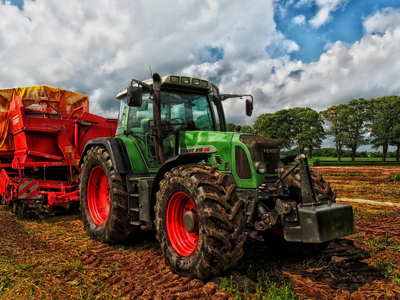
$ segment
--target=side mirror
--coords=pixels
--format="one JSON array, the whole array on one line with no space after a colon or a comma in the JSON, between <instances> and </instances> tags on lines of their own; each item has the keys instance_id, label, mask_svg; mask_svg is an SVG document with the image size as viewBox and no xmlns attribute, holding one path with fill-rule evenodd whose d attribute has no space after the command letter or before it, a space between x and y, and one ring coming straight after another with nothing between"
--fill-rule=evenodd
<instances>
[{"instance_id":1,"label":"side mirror","mask_svg":"<svg viewBox=\"0 0 400 300\"><path fill-rule=\"evenodd\" d=\"M142 105L142 88L137 86L129 86L127 89L127 104L128 106L139 107Z\"/></svg>"},{"instance_id":2,"label":"side mirror","mask_svg":"<svg viewBox=\"0 0 400 300\"><path fill-rule=\"evenodd\" d=\"M246 114L247 116L251 116L252 115L253 107L253 102L247 99L245 104Z\"/></svg>"}]
</instances>

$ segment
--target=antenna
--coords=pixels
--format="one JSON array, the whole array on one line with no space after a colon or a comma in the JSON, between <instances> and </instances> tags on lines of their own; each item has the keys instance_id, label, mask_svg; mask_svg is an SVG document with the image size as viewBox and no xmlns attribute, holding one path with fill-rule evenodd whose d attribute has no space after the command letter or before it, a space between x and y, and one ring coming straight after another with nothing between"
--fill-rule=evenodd
<instances>
[{"instance_id":1,"label":"antenna","mask_svg":"<svg viewBox=\"0 0 400 300\"><path fill-rule=\"evenodd\" d=\"M149 65L150 72L151 78L153 77L152 68L151 70L151 65Z\"/></svg>"}]
</instances>

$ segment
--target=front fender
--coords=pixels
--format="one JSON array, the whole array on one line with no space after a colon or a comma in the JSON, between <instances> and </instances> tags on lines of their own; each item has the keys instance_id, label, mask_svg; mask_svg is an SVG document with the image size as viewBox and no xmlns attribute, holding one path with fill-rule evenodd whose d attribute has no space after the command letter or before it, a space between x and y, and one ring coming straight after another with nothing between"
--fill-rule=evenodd
<instances>
[{"instance_id":1,"label":"front fender","mask_svg":"<svg viewBox=\"0 0 400 300\"><path fill-rule=\"evenodd\" d=\"M103 137L90 140L86 143L78 166L81 167L84 157L89 149L95 146L100 146L105 148L108 152L110 156L114 168L117 173L123 174L132 173L131 165L125 144L122 139L118 138L106 137Z\"/></svg>"}]
</instances>

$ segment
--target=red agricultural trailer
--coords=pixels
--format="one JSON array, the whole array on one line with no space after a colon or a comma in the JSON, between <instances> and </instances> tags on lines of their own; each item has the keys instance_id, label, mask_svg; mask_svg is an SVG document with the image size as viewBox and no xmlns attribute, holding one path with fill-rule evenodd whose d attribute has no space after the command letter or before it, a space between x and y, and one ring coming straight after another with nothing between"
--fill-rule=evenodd
<instances>
[{"instance_id":1,"label":"red agricultural trailer","mask_svg":"<svg viewBox=\"0 0 400 300\"><path fill-rule=\"evenodd\" d=\"M80 170L78 164L86 142L99 137L114 137L118 119L109 119L90 114L88 97L84 95L46 86L31 87L0 90L0 198L2 203L10 205L15 213L23 214L27 210L45 211L49 212L57 208L68 210L70 206L79 203L79 176Z\"/></svg>"}]
</instances>

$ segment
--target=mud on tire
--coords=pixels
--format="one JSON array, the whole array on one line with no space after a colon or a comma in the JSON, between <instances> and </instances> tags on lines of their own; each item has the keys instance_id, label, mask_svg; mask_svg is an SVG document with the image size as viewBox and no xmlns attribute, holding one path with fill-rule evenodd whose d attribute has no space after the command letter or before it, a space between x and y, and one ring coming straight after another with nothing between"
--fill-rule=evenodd
<instances>
[{"instance_id":1,"label":"mud on tire","mask_svg":"<svg viewBox=\"0 0 400 300\"><path fill-rule=\"evenodd\" d=\"M331 190L329 182L325 181L320 173L314 171L310 168L312 179L314 183L314 189L316 196L317 200L330 199L332 202L336 202L336 194ZM301 199L301 192L300 173L300 169L296 168L284 181L288 185L290 193L290 197L297 200Z\"/></svg>"},{"instance_id":2,"label":"mud on tire","mask_svg":"<svg viewBox=\"0 0 400 300\"><path fill-rule=\"evenodd\" d=\"M131 217L128 212L128 197L126 184L124 176L115 171L108 152L104 148L96 146L89 149L85 157L80 177L80 205L82 218L86 232L92 238L101 242L114 243L119 243L131 239L140 232L140 228L130 224ZM108 186L109 210L108 214L103 215L104 222L93 216L93 205L92 208L92 216L88 204L88 198L91 197L93 202L93 194L88 196L88 190L91 178L94 172L101 174L106 179L103 183Z\"/></svg>"},{"instance_id":3,"label":"mud on tire","mask_svg":"<svg viewBox=\"0 0 400 300\"><path fill-rule=\"evenodd\" d=\"M166 173L160 184L160 189L157 195L157 203L155 207L156 219L157 237L166 261L173 271L181 275L193 278L205 279L213 275L215 276L235 266L244 253L242 247L246 238L244 231L244 217L241 207L244 201L238 200L235 192L236 186L230 183L226 174L222 174L215 168L208 166L191 164L177 167ZM170 211L177 196L184 195L193 203L197 222L198 242L189 246L190 250L181 255L174 248L170 240L176 241L172 235L171 226L167 230L167 211L171 217ZM174 228L179 231L179 227Z\"/></svg>"}]
</instances>

